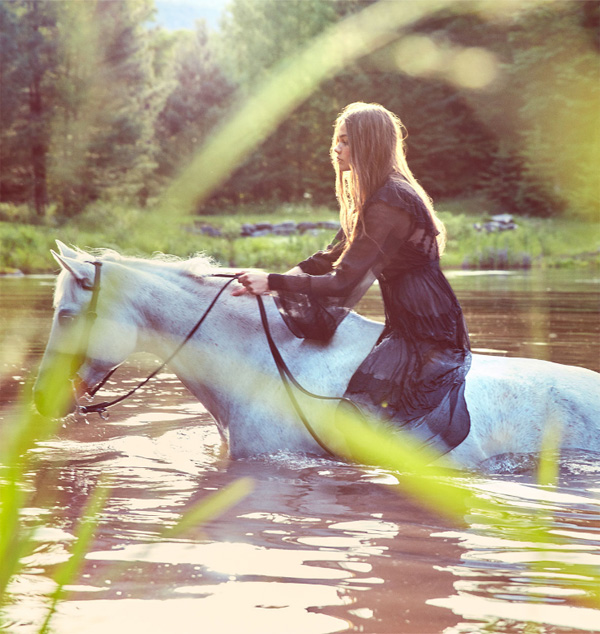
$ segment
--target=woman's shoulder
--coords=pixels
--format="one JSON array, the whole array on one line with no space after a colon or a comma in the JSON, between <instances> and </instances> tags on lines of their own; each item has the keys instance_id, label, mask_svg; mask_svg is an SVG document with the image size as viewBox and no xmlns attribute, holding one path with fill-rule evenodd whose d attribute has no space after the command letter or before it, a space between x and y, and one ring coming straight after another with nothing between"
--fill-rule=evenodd
<instances>
[{"instance_id":1,"label":"woman's shoulder","mask_svg":"<svg viewBox=\"0 0 600 634\"><path fill-rule=\"evenodd\" d=\"M428 207L425 202L409 181L400 174L392 174L380 188L367 200L365 212L369 214L369 207L380 212L389 214L389 208L396 209L402 212L394 215L402 223L410 222L411 230L418 228L424 229L423 235L434 236L439 235L439 230L436 226ZM376 204L383 203L383 205Z\"/></svg>"},{"instance_id":2,"label":"woman's shoulder","mask_svg":"<svg viewBox=\"0 0 600 634\"><path fill-rule=\"evenodd\" d=\"M393 174L388 177L385 183L372 194L367 201L367 206L377 202L382 202L390 206L401 208L412 213L414 215L419 216L424 212L428 211L423 201L409 182L401 174Z\"/></svg>"}]
</instances>

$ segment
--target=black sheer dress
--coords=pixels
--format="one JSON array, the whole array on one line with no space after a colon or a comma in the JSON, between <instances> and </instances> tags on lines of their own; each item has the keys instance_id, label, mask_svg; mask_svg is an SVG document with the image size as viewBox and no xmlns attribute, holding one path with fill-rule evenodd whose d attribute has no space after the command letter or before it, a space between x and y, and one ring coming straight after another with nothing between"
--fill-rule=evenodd
<instances>
[{"instance_id":1,"label":"black sheer dress","mask_svg":"<svg viewBox=\"0 0 600 634\"><path fill-rule=\"evenodd\" d=\"M426 207L407 181L399 175L393 175L367 202L364 215L365 233L344 252L345 238L341 231L333 244L299 264L305 275L297 276L270 274L268 280L270 289L277 292L276 300L283 318L296 336L324 340L331 337L338 325L376 278L379 282L385 309L385 327L377 343L350 380L345 395L368 414L387 422L407 428L425 444L445 453L462 442L469 432L470 421L464 395L465 378L471 363L469 338L461 308L456 297L439 266L438 232Z\"/></svg>"}]
</instances>

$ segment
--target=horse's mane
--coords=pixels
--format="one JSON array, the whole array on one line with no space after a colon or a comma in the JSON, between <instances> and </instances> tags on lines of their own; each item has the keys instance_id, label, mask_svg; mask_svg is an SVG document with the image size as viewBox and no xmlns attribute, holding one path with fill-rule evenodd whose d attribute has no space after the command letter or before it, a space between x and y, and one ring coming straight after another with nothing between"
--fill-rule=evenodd
<instances>
[{"instance_id":1,"label":"horse's mane","mask_svg":"<svg viewBox=\"0 0 600 634\"><path fill-rule=\"evenodd\" d=\"M121 264L126 268L146 273L157 274L162 277L175 277L192 280L196 283L217 273L232 273L235 271L225 268L221 268L220 264L212 258L202 253L187 258L156 252L150 257L144 257L122 254L112 248L93 248L83 249L75 246L67 247L69 256L81 262L90 262L94 260ZM70 282L76 278L66 274L64 268L57 278L54 296L54 308L58 305L59 301L72 286Z\"/></svg>"},{"instance_id":2,"label":"horse's mane","mask_svg":"<svg viewBox=\"0 0 600 634\"><path fill-rule=\"evenodd\" d=\"M147 258L136 256L124 255L113 249L107 248L98 248L87 251L77 248L80 258L87 258L92 257L106 261L145 266L159 266L179 271L192 277L203 277L212 273L215 269L220 268L220 264L210 257L202 253L199 253L189 258L182 258L178 256L156 252L151 257Z\"/></svg>"}]
</instances>

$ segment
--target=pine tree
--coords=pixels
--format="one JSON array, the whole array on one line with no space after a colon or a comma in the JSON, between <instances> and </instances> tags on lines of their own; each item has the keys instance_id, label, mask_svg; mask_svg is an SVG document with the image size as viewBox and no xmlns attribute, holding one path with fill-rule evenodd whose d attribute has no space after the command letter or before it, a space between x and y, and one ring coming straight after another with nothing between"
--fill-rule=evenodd
<instances>
[{"instance_id":1,"label":"pine tree","mask_svg":"<svg viewBox=\"0 0 600 634\"><path fill-rule=\"evenodd\" d=\"M0 201L22 202L28 199L27 186L24 178L23 167L27 162L23 156L22 131L26 106L25 94L27 86L24 73L25 59L18 45L20 26L15 14L8 3L0 3L0 167Z\"/></svg>"},{"instance_id":2,"label":"pine tree","mask_svg":"<svg viewBox=\"0 0 600 634\"><path fill-rule=\"evenodd\" d=\"M44 216L48 202L47 177L47 163L49 143L48 124L53 98L51 75L55 60L55 49L53 37L55 26L55 3L44 3L33 0L14 0L1 5L0 12L2 23L2 81L1 94L2 126L0 155L3 161L2 196L11 200L32 202L38 219Z\"/></svg>"},{"instance_id":3,"label":"pine tree","mask_svg":"<svg viewBox=\"0 0 600 634\"><path fill-rule=\"evenodd\" d=\"M156 35L146 27L154 9L150 0L123 0L119 2L104 2L93 0L83 3L60 3L59 39L62 45L57 77L59 99L53 122L54 161L52 167L52 190L63 214L69 216L80 212L88 202L102 198L143 204L154 191L152 183L157 153L154 132L155 121L167 95L163 79L155 74L153 39Z\"/></svg>"},{"instance_id":4,"label":"pine tree","mask_svg":"<svg viewBox=\"0 0 600 634\"><path fill-rule=\"evenodd\" d=\"M156 133L160 151L158 157L158 174L162 181L168 177L173 177L190 159L216 125L220 118L227 109L234 87L224 74L213 53L206 26L203 22L198 22L195 32L181 32L177 33L172 54L171 90L156 123Z\"/></svg>"},{"instance_id":5,"label":"pine tree","mask_svg":"<svg viewBox=\"0 0 600 634\"><path fill-rule=\"evenodd\" d=\"M295 201L310 197L317 202L334 202L332 183L333 175L329 158L331 124L337 113L335 105L328 94L318 91L310 96L289 115L233 174L229 181L220 188L217 196L236 202ZM338 20L335 4L325 0L293 0L283 3L273 0L258 2L251 0L234 0L227 8L218 45L222 64L233 82L239 86L238 98L251 90L272 71L273 67L298 52L313 38Z\"/></svg>"}]
</instances>

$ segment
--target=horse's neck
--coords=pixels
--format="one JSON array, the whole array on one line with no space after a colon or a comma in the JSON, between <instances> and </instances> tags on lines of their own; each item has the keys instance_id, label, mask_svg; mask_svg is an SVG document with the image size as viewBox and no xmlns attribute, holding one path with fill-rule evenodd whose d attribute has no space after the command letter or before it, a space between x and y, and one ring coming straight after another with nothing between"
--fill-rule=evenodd
<instances>
[{"instance_id":1,"label":"horse's neck","mask_svg":"<svg viewBox=\"0 0 600 634\"><path fill-rule=\"evenodd\" d=\"M150 345L152 349L147 351L155 352L161 356L166 355L173 346L173 342L182 340L207 310L210 304L226 282L211 283L199 278L195 278L177 270L162 270L160 266L149 267L142 264L130 275L135 290L129 299L131 310L135 313L142 335L142 345ZM218 302L206 317L206 325L202 326L202 337L207 338L209 332L213 337L215 329L211 322L221 317L222 310L219 304L223 302L228 293L226 289Z\"/></svg>"},{"instance_id":2,"label":"horse's neck","mask_svg":"<svg viewBox=\"0 0 600 634\"><path fill-rule=\"evenodd\" d=\"M268 347L255 298L250 296L233 297L227 288L192 340L176 356L169 365L182 381L214 414L219 410L226 410L232 406L231 399L244 399L244 385L251 389L260 389L263 379L277 379L277 371ZM325 345L298 339L291 334L270 298L265 298L268 320L273 336L284 358L299 381L308 389L326 394L342 394L352 374L374 344L382 326L351 314L342 324L331 342ZM164 359L175 349L203 314L226 281L192 279L185 274L176 275L170 270L163 276L142 270L141 274L145 277L138 292L138 311L142 318L142 347Z\"/></svg>"},{"instance_id":3,"label":"horse's neck","mask_svg":"<svg viewBox=\"0 0 600 634\"><path fill-rule=\"evenodd\" d=\"M160 267L153 269L138 267L136 273L135 293L128 299L138 321L139 351L152 352L162 359L167 359L183 341L206 312L213 300L226 283L227 279L211 280L195 278L184 273L171 270L161 271ZM225 289L191 340L183 347L169 365L186 384L192 374L194 380L202 380L202 369L209 369L208 374L218 374L225 368L245 358L254 358L256 363L260 363L259 351L268 351L253 335L261 330L257 308L250 297L232 298L229 289ZM231 371L230 376L239 378L239 372Z\"/></svg>"}]
</instances>

